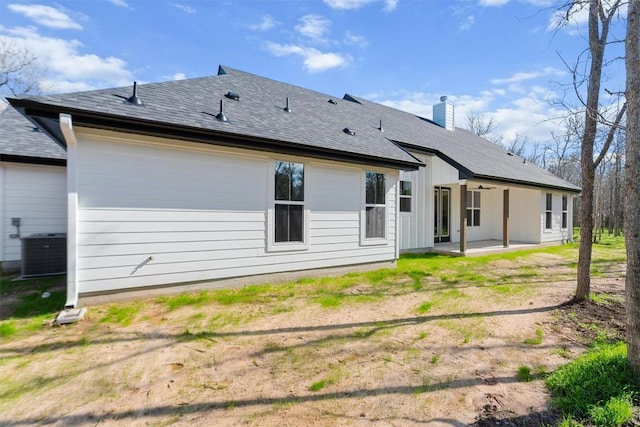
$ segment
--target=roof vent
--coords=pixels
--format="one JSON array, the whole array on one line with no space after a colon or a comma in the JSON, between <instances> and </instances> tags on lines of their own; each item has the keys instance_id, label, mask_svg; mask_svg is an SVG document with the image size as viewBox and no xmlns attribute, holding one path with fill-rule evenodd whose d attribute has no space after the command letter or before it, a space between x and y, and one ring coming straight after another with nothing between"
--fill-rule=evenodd
<instances>
[{"instance_id":1,"label":"roof vent","mask_svg":"<svg viewBox=\"0 0 640 427\"><path fill-rule=\"evenodd\" d=\"M229 121L228 120L223 112L223 102L224 101L220 100L220 108L219 113L214 117L220 121L225 122Z\"/></svg>"},{"instance_id":2,"label":"roof vent","mask_svg":"<svg viewBox=\"0 0 640 427\"><path fill-rule=\"evenodd\" d=\"M287 96L286 101L286 106L283 110L288 113L291 113L292 110L290 109L289 104L289 99Z\"/></svg>"},{"instance_id":3,"label":"roof vent","mask_svg":"<svg viewBox=\"0 0 640 427\"><path fill-rule=\"evenodd\" d=\"M384 130L382 125L382 121L380 118L378 130L382 132L384 132Z\"/></svg>"},{"instance_id":4,"label":"roof vent","mask_svg":"<svg viewBox=\"0 0 640 427\"><path fill-rule=\"evenodd\" d=\"M446 96L441 96L440 99L441 102L443 102L447 101L448 97Z\"/></svg>"},{"instance_id":5,"label":"roof vent","mask_svg":"<svg viewBox=\"0 0 640 427\"><path fill-rule=\"evenodd\" d=\"M235 92L230 91L225 94L225 97L239 102L240 96L239 94Z\"/></svg>"},{"instance_id":6,"label":"roof vent","mask_svg":"<svg viewBox=\"0 0 640 427\"><path fill-rule=\"evenodd\" d=\"M335 100L331 99L330 99L327 101L331 104L336 105L337 103Z\"/></svg>"},{"instance_id":7,"label":"roof vent","mask_svg":"<svg viewBox=\"0 0 640 427\"><path fill-rule=\"evenodd\" d=\"M132 105L143 106L144 104L137 95L137 82L134 81L133 86L133 95L126 99L126 103L127 102Z\"/></svg>"},{"instance_id":8,"label":"roof vent","mask_svg":"<svg viewBox=\"0 0 640 427\"><path fill-rule=\"evenodd\" d=\"M346 126L343 130L343 132L349 135L355 135L356 133L355 131L347 127Z\"/></svg>"}]
</instances>

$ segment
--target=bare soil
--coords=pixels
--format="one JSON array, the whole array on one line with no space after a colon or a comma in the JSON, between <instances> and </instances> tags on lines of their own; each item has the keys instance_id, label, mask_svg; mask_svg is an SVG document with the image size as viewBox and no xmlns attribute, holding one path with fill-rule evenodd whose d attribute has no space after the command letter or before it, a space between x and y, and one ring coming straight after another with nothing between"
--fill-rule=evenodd
<instances>
[{"instance_id":1,"label":"bare soil","mask_svg":"<svg viewBox=\"0 0 640 427\"><path fill-rule=\"evenodd\" d=\"M129 326L105 321L113 307L105 305L91 307L84 321L56 328L46 324L28 336L14 337L0 343L0 425L111 426L129 425L390 426L529 426L554 425L561 415L550 407L550 398L542 377L584 351L588 342L604 334L611 340L624 337L624 307L619 297L605 303L570 304L575 288L575 281L534 281L516 292L496 292L486 287L460 285L445 296L425 277L423 289L326 308L302 296L251 304L222 305L213 303L185 306L171 311L157 299L129 304L138 312ZM625 281L615 275L593 280L592 291L622 297ZM551 258L538 261L549 275L562 268ZM517 374L521 366L529 367L534 378L524 382ZM368 295L371 289L365 284L349 289L356 295ZM416 308L428 301L435 304L422 314ZM510 269L509 262L500 262L491 268Z\"/></svg>"}]
</instances>

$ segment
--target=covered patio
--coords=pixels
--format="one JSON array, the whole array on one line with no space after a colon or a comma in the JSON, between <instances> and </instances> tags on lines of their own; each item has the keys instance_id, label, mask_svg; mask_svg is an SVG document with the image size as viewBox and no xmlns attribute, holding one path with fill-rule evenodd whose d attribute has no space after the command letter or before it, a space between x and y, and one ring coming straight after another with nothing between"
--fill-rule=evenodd
<instances>
[{"instance_id":1,"label":"covered patio","mask_svg":"<svg viewBox=\"0 0 640 427\"><path fill-rule=\"evenodd\" d=\"M430 252L453 256L476 256L508 252L526 249L532 249L543 246L544 244L522 242L510 241L508 247L505 247L502 240L482 240L480 241L467 242L465 252L461 252L460 243L458 242L454 242L436 243L433 248L430 248Z\"/></svg>"}]
</instances>

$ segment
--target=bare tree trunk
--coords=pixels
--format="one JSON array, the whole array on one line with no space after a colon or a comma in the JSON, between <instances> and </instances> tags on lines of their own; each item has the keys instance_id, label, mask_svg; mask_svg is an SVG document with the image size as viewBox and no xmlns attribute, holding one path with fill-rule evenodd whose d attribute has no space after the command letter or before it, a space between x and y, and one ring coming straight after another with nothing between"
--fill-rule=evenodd
<instances>
[{"instance_id":1,"label":"bare tree trunk","mask_svg":"<svg viewBox=\"0 0 640 427\"><path fill-rule=\"evenodd\" d=\"M626 281L627 331L628 357L636 376L640 377L640 89L640 0L629 1L626 43L626 96L628 108L625 177L625 189L626 197L624 215L627 260Z\"/></svg>"},{"instance_id":2,"label":"bare tree trunk","mask_svg":"<svg viewBox=\"0 0 640 427\"><path fill-rule=\"evenodd\" d=\"M594 188L595 168L598 162L594 163L594 147L599 116L599 101L604 53L607 40L610 21L619 4L619 0L613 5L614 9L609 11L610 15L605 16L601 22L602 6L601 0L590 0L589 5L588 31L589 49L591 56L590 72L588 78L588 85L584 129L581 151L582 190L580 214L580 240L575 301L585 301L590 295L590 274L594 221Z\"/></svg>"}]
</instances>

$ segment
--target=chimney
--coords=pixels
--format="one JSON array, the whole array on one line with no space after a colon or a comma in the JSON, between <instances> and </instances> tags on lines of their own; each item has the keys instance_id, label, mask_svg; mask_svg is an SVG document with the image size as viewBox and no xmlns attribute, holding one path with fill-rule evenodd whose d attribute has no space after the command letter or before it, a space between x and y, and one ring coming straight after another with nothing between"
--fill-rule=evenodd
<instances>
[{"instance_id":1,"label":"chimney","mask_svg":"<svg viewBox=\"0 0 640 427\"><path fill-rule=\"evenodd\" d=\"M433 105L433 121L440 126L450 131L454 131L455 127L454 118L454 105L447 101L447 96L440 96L440 103Z\"/></svg>"}]
</instances>

